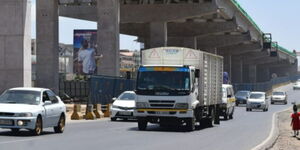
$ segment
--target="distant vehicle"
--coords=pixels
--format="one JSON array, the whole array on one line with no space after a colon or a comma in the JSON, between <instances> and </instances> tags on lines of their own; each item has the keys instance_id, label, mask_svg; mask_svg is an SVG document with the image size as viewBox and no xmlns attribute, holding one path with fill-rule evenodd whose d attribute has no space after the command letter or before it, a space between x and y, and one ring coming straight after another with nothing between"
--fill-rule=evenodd
<instances>
[{"instance_id":1,"label":"distant vehicle","mask_svg":"<svg viewBox=\"0 0 300 150\"><path fill-rule=\"evenodd\" d=\"M220 116L223 116L225 120L227 120L229 116L229 119L233 119L234 110L235 102L236 99L235 98L234 91L232 85L228 84L222 84L222 90L223 94L222 99L222 104L220 106Z\"/></svg>"},{"instance_id":2,"label":"distant vehicle","mask_svg":"<svg viewBox=\"0 0 300 150\"><path fill-rule=\"evenodd\" d=\"M300 81L297 81L293 86L293 90L300 89Z\"/></svg>"},{"instance_id":3,"label":"distant vehicle","mask_svg":"<svg viewBox=\"0 0 300 150\"><path fill-rule=\"evenodd\" d=\"M236 106L238 106L240 104L247 104L247 100L249 97L251 92L249 91L239 91L235 94L236 100Z\"/></svg>"},{"instance_id":4,"label":"distant vehicle","mask_svg":"<svg viewBox=\"0 0 300 150\"><path fill-rule=\"evenodd\" d=\"M133 117L133 112L135 108L135 103L136 93L135 95L134 91L125 91L117 98L113 98L114 101L110 110L111 110L111 121L115 121L118 119L116 118L121 118L125 120L130 119L135 119L134 115Z\"/></svg>"},{"instance_id":5,"label":"distant vehicle","mask_svg":"<svg viewBox=\"0 0 300 150\"><path fill-rule=\"evenodd\" d=\"M30 130L33 135L39 135L43 132L43 128L54 127L54 131L57 133L63 133L65 126L65 121L66 109L65 105L58 96L55 95L51 90L42 88L13 88L4 92L0 97L0 128L6 128L10 129L14 134L18 133L20 129L26 129Z\"/></svg>"},{"instance_id":6,"label":"distant vehicle","mask_svg":"<svg viewBox=\"0 0 300 150\"><path fill-rule=\"evenodd\" d=\"M246 111L252 111L252 109L262 109L264 111L268 111L269 103L268 105L267 97L265 92L251 92L249 99L247 100Z\"/></svg>"},{"instance_id":7,"label":"distant vehicle","mask_svg":"<svg viewBox=\"0 0 300 150\"><path fill-rule=\"evenodd\" d=\"M285 92L275 91L277 92L273 92L271 96L271 104L275 104L273 103L278 102L282 103L287 104L287 96L286 92Z\"/></svg>"}]
</instances>

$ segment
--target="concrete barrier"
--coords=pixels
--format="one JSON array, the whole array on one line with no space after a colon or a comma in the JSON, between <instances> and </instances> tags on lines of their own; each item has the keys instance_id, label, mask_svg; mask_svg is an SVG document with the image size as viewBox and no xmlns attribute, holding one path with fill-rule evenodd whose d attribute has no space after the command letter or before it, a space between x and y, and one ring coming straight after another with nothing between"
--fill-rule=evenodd
<instances>
[{"instance_id":1,"label":"concrete barrier","mask_svg":"<svg viewBox=\"0 0 300 150\"><path fill-rule=\"evenodd\" d=\"M110 117L110 110L111 104L107 104L106 106L106 110L104 112L104 117Z\"/></svg>"},{"instance_id":2,"label":"concrete barrier","mask_svg":"<svg viewBox=\"0 0 300 150\"><path fill-rule=\"evenodd\" d=\"M92 108L94 108L93 104L88 104L87 109L86 107L86 112L85 119L88 120L92 120L96 119L96 117L94 113L94 109Z\"/></svg>"},{"instance_id":3,"label":"concrete barrier","mask_svg":"<svg viewBox=\"0 0 300 150\"><path fill-rule=\"evenodd\" d=\"M79 120L83 118L83 117L79 115L81 110L81 105L79 104L74 104L73 108L73 112L71 116L71 120Z\"/></svg>"},{"instance_id":4,"label":"concrete barrier","mask_svg":"<svg viewBox=\"0 0 300 150\"><path fill-rule=\"evenodd\" d=\"M101 104L94 104L94 113L97 119L98 118L103 118L104 117L104 113L103 113L101 108Z\"/></svg>"}]
</instances>

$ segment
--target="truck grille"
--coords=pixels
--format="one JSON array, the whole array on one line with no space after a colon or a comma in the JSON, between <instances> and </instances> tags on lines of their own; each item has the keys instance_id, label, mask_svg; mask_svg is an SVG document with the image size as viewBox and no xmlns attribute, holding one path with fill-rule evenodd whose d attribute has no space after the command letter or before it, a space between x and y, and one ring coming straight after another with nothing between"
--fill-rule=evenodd
<instances>
[{"instance_id":1,"label":"truck grille","mask_svg":"<svg viewBox=\"0 0 300 150\"><path fill-rule=\"evenodd\" d=\"M149 100L150 106L150 107L159 108L173 108L175 103L175 101L173 100Z\"/></svg>"}]
</instances>

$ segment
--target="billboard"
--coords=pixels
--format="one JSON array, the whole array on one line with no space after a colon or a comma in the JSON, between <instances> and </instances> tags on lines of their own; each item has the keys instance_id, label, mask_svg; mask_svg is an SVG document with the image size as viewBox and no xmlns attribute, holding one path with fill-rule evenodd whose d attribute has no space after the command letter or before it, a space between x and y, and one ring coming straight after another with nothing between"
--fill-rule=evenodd
<instances>
[{"instance_id":1,"label":"billboard","mask_svg":"<svg viewBox=\"0 0 300 150\"><path fill-rule=\"evenodd\" d=\"M97 64L96 60L97 50L97 30L74 30L74 38L73 42L74 50L73 56L74 64L74 73L81 75L92 75L96 73L97 71Z\"/></svg>"}]
</instances>

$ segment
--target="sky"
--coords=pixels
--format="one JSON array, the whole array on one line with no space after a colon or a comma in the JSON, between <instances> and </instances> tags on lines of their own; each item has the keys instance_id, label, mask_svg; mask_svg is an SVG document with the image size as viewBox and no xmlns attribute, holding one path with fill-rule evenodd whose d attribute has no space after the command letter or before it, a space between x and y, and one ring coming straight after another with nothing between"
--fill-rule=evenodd
<instances>
[{"instance_id":1,"label":"sky","mask_svg":"<svg viewBox=\"0 0 300 150\"><path fill-rule=\"evenodd\" d=\"M247 12L253 19L263 32L268 33L272 33L273 41L278 41L279 45L280 45L290 50L294 50L300 51L300 44L299 46L300 38L300 18L299 14L300 6L300 0L237 0L240 4ZM73 29L97 29L97 23L93 22L74 19L63 17L59 17L59 39L60 43L71 44L73 43ZM140 49L140 43L133 41L137 38L132 36L120 35L120 48L133 50ZM35 18L36 14L35 9L35 1L37 0L32 0L32 38L35 38Z\"/></svg>"}]
</instances>

